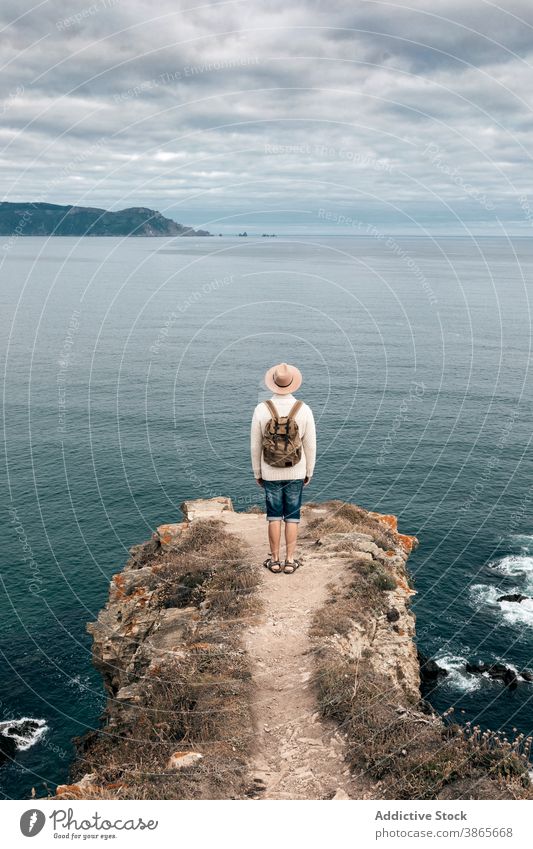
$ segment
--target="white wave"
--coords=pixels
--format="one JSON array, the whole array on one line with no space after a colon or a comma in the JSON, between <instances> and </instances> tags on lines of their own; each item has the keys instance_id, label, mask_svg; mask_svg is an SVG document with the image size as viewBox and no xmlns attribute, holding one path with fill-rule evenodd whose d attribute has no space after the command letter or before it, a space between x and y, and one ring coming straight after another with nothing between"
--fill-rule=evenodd
<instances>
[{"instance_id":1,"label":"white wave","mask_svg":"<svg viewBox=\"0 0 533 849\"><path fill-rule=\"evenodd\" d=\"M471 692L479 688L482 684L482 676L467 672L465 668L466 662L466 658L458 655L448 654L437 655L433 658L440 666L447 670L448 675L440 681L464 693Z\"/></svg>"},{"instance_id":2,"label":"white wave","mask_svg":"<svg viewBox=\"0 0 533 849\"><path fill-rule=\"evenodd\" d=\"M492 585L480 584L475 584L470 587L470 600L474 607L478 608L485 605L497 605L497 598L505 593L498 587Z\"/></svg>"},{"instance_id":3,"label":"white wave","mask_svg":"<svg viewBox=\"0 0 533 849\"><path fill-rule=\"evenodd\" d=\"M529 627L533 627L533 599L527 599L519 603L509 602L499 602L504 618L510 624L518 624L525 625Z\"/></svg>"},{"instance_id":4,"label":"white wave","mask_svg":"<svg viewBox=\"0 0 533 849\"><path fill-rule=\"evenodd\" d=\"M512 540L522 547L523 552L533 552L533 535L527 534L514 534L510 536Z\"/></svg>"},{"instance_id":5,"label":"white wave","mask_svg":"<svg viewBox=\"0 0 533 849\"><path fill-rule=\"evenodd\" d=\"M522 578L525 583L524 589L529 589L533 590L533 556L526 554L512 554L506 556L499 561L489 564L494 570L500 574L516 578Z\"/></svg>"},{"instance_id":6,"label":"white wave","mask_svg":"<svg viewBox=\"0 0 533 849\"><path fill-rule=\"evenodd\" d=\"M39 741L48 730L48 725L44 719L37 719L30 717L23 717L19 719L4 721L0 722L0 734L15 741L18 750L23 751L29 749ZM32 728L24 727L26 723L32 723Z\"/></svg>"},{"instance_id":7,"label":"white wave","mask_svg":"<svg viewBox=\"0 0 533 849\"><path fill-rule=\"evenodd\" d=\"M472 586L470 591L471 601L476 609L486 605L499 609L505 622L510 625L514 625L518 624L533 627L533 599L526 599L521 602L498 601L498 598L503 595L520 592L517 588L503 590L497 587L490 585L479 584Z\"/></svg>"},{"instance_id":8,"label":"white wave","mask_svg":"<svg viewBox=\"0 0 533 849\"><path fill-rule=\"evenodd\" d=\"M478 673L471 673L466 671L466 667L467 659L463 656L450 654L436 654L434 658L438 665L446 669L448 673L446 677L440 680L448 684L452 687L464 693L472 692L487 684L487 683L501 685L501 680L491 678L488 672ZM495 660L491 659L488 663L502 663L508 668L512 670L520 677L520 673L518 667L507 659L498 657Z\"/></svg>"}]
</instances>

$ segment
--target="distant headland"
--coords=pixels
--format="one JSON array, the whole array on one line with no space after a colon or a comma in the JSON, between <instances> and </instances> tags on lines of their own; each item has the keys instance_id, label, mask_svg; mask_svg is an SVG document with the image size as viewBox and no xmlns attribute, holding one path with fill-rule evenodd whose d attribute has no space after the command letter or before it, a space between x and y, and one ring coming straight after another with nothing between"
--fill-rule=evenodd
<instances>
[{"instance_id":1,"label":"distant headland","mask_svg":"<svg viewBox=\"0 0 533 849\"><path fill-rule=\"evenodd\" d=\"M0 236L138 236L147 237L180 236L212 236L207 230L195 230L165 217L158 211L142 207L133 207L113 212L98 208L32 202L22 203L0 202Z\"/></svg>"}]
</instances>

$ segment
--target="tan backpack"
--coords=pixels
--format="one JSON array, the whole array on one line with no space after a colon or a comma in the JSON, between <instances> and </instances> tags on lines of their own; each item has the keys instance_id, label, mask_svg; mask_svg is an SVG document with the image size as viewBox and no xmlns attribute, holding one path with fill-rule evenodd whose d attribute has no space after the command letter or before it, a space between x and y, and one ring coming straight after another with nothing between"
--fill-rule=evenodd
<instances>
[{"instance_id":1,"label":"tan backpack","mask_svg":"<svg viewBox=\"0 0 533 849\"><path fill-rule=\"evenodd\" d=\"M297 423L295 417L303 402L299 400L295 402L288 415L280 417L272 401L267 399L265 402L271 414L271 418L266 424L262 440L263 456L266 463L274 467L291 467L300 461L302 454L302 444Z\"/></svg>"}]
</instances>

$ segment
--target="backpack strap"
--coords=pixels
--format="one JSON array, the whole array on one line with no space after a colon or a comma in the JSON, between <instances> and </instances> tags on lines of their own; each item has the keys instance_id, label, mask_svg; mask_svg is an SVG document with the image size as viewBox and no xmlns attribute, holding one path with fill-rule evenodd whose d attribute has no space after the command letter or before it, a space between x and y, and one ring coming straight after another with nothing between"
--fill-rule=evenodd
<instances>
[{"instance_id":1,"label":"backpack strap","mask_svg":"<svg viewBox=\"0 0 533 849\"><path fill-rule=\"evenodd\" d=\"M289 421L290 420L294 418L303 404L303 400L297 400L289 412L289 413L287 417Z\"/></svg>"},{"instance_id":2,"label":"backpack strap","mask_svg":"<svg viewBox=\"0 0 533 849\"><path fill-rule=\"evenodd\" d=\"M278 413L275 406L272 401L269 399L264 401L270 412L276 423L277 421L278 423Z\"/></svg>"},{"instance_id":3,"label":"backpack strap","mask_svg":"<svg viewBox=\"0 0 533 849\"><path fill-rule=\"evenodd\" d=\"M264 401L270 412L274 423L274 435L273 433L274 444L277 445L280 424L279 419L278 412L273 402L269 399Z\"/></svg>"}]
</instances>

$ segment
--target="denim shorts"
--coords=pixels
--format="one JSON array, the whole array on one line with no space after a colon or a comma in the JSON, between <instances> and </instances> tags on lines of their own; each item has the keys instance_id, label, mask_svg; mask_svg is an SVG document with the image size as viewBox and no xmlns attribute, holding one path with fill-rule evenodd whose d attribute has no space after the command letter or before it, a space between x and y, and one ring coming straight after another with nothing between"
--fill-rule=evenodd
<instances>
[{"instance_id":1,"label":"denim shorts","mask_svg":"<svg viewBox=\"0 0 533 849\"><path fill-rule=\"evenodd\" d=\"M304 479L296 479L292 480L285 480L263 481L265 491L266 503L266 517L268 521L281 520L288 522L299 522L302 498Z\"/></svg>"}]
</instances>

